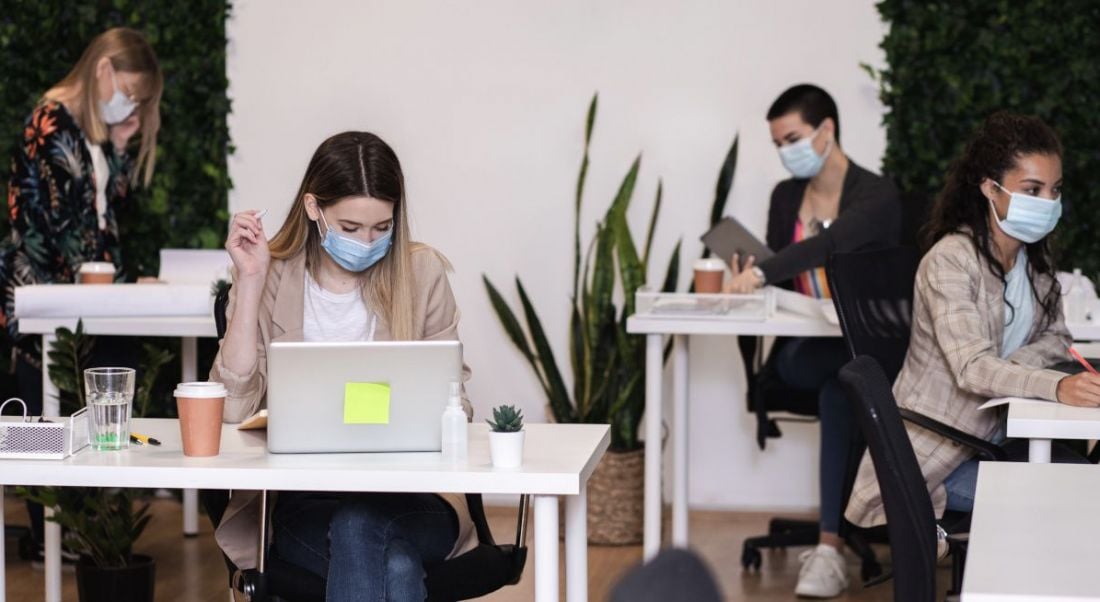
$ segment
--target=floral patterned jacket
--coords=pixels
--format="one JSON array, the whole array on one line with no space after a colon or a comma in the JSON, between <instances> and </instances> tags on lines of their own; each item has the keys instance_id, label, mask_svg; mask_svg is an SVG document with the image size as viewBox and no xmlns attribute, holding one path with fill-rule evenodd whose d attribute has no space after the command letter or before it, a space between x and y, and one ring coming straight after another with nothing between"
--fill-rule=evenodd
<instances>
[{"instance_id":1,"label":"floral patterned jacket","mask_svg":"<svg viewBox=\"0 0 1100 602\"><path fill-rule=\"evenodd\" d=\"M8 209L12 239L4 246L0 267L3 301L3 312L0 322L18 342L18 329L13 316L15 287L43 283L73 283L80 264L87 261L110 261L120 266L119 242L116 211L128 195L133 159L123 151L116 150L109 141L101 145L109 167L109 178L106 189L105 228L100 229L96 206L96 188L93 161L82 131L64 105L48 99L37 106L26 122L20 147L14 154L8 191Z\"/></svg>"}]
</instances>

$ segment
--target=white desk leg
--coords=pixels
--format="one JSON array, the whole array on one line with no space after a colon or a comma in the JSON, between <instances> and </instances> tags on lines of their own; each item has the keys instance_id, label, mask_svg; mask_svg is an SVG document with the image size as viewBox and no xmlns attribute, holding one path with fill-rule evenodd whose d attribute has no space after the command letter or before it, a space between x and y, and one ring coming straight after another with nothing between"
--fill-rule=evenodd
<instances>
[{"instance_id":1,"label":"white desk leg","mask_svg":"<svg viewBox=\"0 0 1100 602\"><path fill-rule=\"evenodd\" d=\"M194 489L183 489L183 534L188 537L197 535L199 530L198 491ZM193 382L197 380L197 339L193 337L182 337L181 343L182 382Z\"/></svg>"},{"instance_id":2,"label":"white desk leg","mask_svg":"<svg viewBox=\"0 0 1100 602\"><path fill-rule=\"evenodd\" d=\"M48 520L54 513L48 506L45 510L45 547L44 551L45 557L45 602L61 602L62 577L61 570L61 528L59 524Z\"/></svg>"},{"instance_id":3,"label":"white desk leg","mask_svg":"<svg viewBox=\"0 0 1100 602\"><path fill-rule=\"evenodd\" d=\"M3 507L0 507L0 602L5 602L6 598L6 561L6 551L4 546L6 538ZM4 498L4 490L3 485L0 485L0 504L3 504Z\"/></svg>"},{"instance_id":4,"label":"white desk leg","mask_svg":"<svg viewBox=\"0 0 1100 602\"><path fill-rule=\"evenodd\" d=\"M1051 463L1051 449L1052 443L1050 439L1037 439L1033 438L1029 440L1029 463Z\"/></svg>"},{"instance_id":5,"label":"white desk leg","mask_svg":"<svg viewBox=\"0 0 1100 602\"><path fill-rule=\"evenodd\" d=\"M658 334L648 334L646 338L646 356L645 459L644 526L643 558L648 561L656 555L661 545L662 486L661 479L662 449L661 440L662 418L663 364L663 336Z\"/></svg>"},{"instance_id":6,"label":"white desk leg","mask_svg":"<svg viewBox=\"0 0 1100 602\"><path fill-rule=\"evenodd\" d=\"M673 486L672 519L672 545L678 547L688 547L688 409L689 377L688 370L689 336L677 334L674 338L673 365Z\"/></svg>"},{"instance_id":7,"label":"white desk leg","mask_svg":"<svg viewBox=\"0 0 1100 602\"><path fill-rule=\"evenodd\" d=\"M42 415L47 416L59 416L59 392L52 382L49 376L49 360L48 353L52 343L56 341L56 335L52 334L42 334L42 378L43 406Z\"/></svg>"},{"instance_id":8,"label":"white desk leg","mask_svg":"<svg viewBox=\"0 0 1100 602\"><path fill-rule=\"evenodd\" d=\"M579 494L566 497L565 539L566 543L566 602L588 602L587 539L587 516L586 483L582 483Z\"/></svg>"},{"instance_id":9,"label":"white desk leg","mask_svg":"<svg viewBox=\"0 0 1100 602\"><path fill-rule=\"evenodd\" d=\"M535 544L535 602L559 602L559 566L558 497L549 495L534 495Z\"/></svg>"}]
</instances>

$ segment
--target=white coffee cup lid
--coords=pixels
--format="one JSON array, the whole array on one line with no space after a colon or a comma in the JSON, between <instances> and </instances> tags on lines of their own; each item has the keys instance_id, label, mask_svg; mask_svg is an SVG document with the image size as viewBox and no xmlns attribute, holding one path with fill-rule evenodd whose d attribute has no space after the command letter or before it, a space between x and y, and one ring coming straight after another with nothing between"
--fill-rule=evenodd
<instances>
[{"instance_id":1,"label":"white coffee cup lid","mask_svg":"<svg viewBox=\"0 0 1100 602\"><path fill-rule=\"evenodd\" d=\"M222 383L214 382L190 382L178 384L173 394L174 397L195 398L214 398L225 397L228 391Z\"/></svg>"},{"instance_id":2,"label":"white coffee cup lid","mask_svg":"<svg viewBox=\"0 0 1100 602\"><path fill-rule=\"evenodd\" d=\"M703 271L717 271L724 270L726 266L722 260L715 258L707 258L703 259L697 259L693 265L693 269Z\"/></svg>"},{"instance_id":3,"label":"white coffee cup lid","mask_svg":"<svg viewBox=\"0 0 1100 602\"><path fill-rule=\"evenodd\" d=\"M85 274L114 274L116 270L115 265L109 262L83 262L80 267L79 272Z\"/></svg>"}]
</instances>

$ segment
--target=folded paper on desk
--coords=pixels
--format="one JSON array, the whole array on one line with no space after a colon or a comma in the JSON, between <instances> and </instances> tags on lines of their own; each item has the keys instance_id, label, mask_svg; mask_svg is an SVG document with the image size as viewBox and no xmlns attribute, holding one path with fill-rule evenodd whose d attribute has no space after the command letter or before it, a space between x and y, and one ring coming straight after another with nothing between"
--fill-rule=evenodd
<instances>
[{"instance_id":1,"label":"folded paper on desk","mask_svg":"<svg viewBox=\"0 0 1100 602\"><path fill-rule=\"evenodd\" d=\"M212 300L210 284L200 284L52 284L17 287L15 291L15 315L20 318L119 317L196 316L211 316Z\"/></svg>"},{"instance_id":2,"label":"folded paper on desk","mask_svg":"<svg viewBox=\"0 0 1100 602\"><path fill-rule=\"evenodd\" d=\"M229 270L231 266L231 260L226 250L200 249L161 249L160 254L160 268L158 279L171 284L187 284L204 285L209 288L211 284L221 279L229 280Z\"/></svg>"},{"instance_id":3,"label":"folded paper on desk","mask_svg":"<svg viewBox=\"0 0 1100 602\"><path fill-rule=\"evenodd\" d=\"M261 409L260 411L246 419L238 425L237 430L251 430L266 429L267 425L267 409Z\"/></svg>"},{"instance_id":4,"label":"folded paper on desk","mask_svg":"<svg viewBox=\"0 0 1100 602\"><path fill-rule=\"evenodd\" d=\"M991 399L979 407L980 410L987 409L1009 404L1043 404L1056 403L1051 401L1036 399L1031 399L1016 397L1004 397Z\"/></svg>"}]
</instances>

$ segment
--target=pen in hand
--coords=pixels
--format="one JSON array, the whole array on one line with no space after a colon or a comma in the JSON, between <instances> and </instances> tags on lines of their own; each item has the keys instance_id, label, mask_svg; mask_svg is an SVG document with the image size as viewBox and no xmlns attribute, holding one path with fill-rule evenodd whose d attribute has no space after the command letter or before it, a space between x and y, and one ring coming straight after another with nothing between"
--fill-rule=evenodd
<instances>
[{"instance_id":1,"label":"pen in hand","mask_svg":"<svg viewBox=\"0 0 1100 602\"><path fill-rule=\"evenodd\" d=\"M1092 374L1100 374L1078 351L1071 346L1067 347L1069 354L1089 372Z\"/></svg>"}]
</instances>

